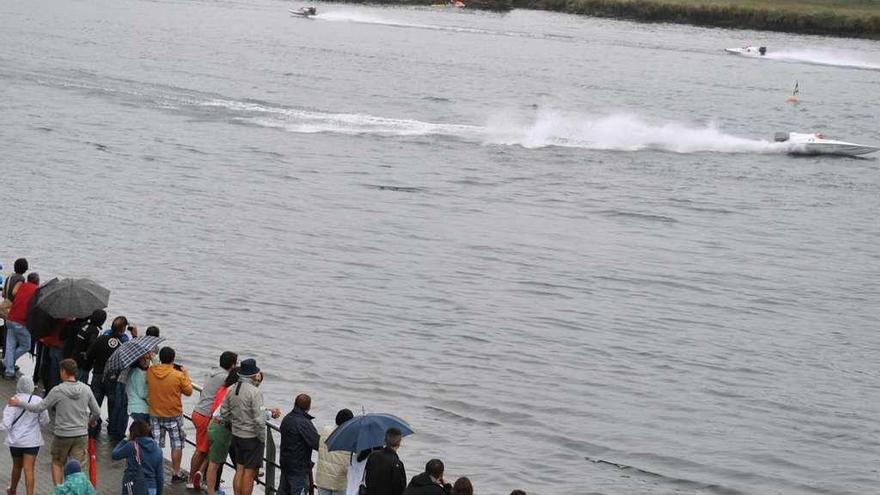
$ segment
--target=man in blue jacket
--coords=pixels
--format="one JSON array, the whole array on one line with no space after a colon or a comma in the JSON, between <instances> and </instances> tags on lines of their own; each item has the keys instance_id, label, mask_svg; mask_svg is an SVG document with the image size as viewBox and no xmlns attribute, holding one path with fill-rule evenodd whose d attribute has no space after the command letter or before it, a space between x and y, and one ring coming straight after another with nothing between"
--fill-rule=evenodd
<instances>
[{"instance_id":1,"label":"man in blue jacket","mask_svg":"<svg viewBox=\"0 0 880 495\"><path fill-rule=\"evenodd\" d=\"M281 424L281 443L280 462L282 473L282 494L291 495L304 495L309 492L310 484L310 476L312 467L311 456L313 450L318 450L320 436L312 422L313 418L308 412L311 406L311 397L305 394L300 394L295 398L294 409L286 415Z\"/></svg>"}]
</instances>

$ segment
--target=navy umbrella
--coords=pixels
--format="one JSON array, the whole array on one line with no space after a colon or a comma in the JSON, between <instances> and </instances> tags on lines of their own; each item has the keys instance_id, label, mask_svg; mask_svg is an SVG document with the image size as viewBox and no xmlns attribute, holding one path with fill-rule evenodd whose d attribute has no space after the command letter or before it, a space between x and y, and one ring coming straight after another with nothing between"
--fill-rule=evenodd
<instances>
[{"instance_id":1,"label":"navy umbrella","mask_svg":"<svg viewBox=\"0 0 880 495\"><path fill-rule=\"evenodd\" d=\"M130 366L142 357L158 348L165 338L150 336L133 338L124 343L115 350L107 361L104 370L105 374L112 374L122 370Z\"/></svg>"},{"instance_id":2,"label":"navy umbrella","mask_svg":"<svg viewBox=\"0 0 880 495\"><path fill-rule=\"evenodd\" d=\"M414 433L410 425L403 420L390 414L370 413L355 417L341 425L325 440L329 451L341 450L351 452L356 452L384 445L385 434L388 429L394 427L399 429L404 436Z\"/></svg>"},{"instance_id":3,"label":"navy umbrella","mask_svg":"<svg viewBox=\"0 0 880 495\"><path fill-rule=\"evenodd\" d=\"M41 288L36 298L35 306L55 318L84 318L90 316L94 310L107 308L109 300L110 291L91 280L66 278L56 281L52 281Z\"/></svg>"}]
</instances>

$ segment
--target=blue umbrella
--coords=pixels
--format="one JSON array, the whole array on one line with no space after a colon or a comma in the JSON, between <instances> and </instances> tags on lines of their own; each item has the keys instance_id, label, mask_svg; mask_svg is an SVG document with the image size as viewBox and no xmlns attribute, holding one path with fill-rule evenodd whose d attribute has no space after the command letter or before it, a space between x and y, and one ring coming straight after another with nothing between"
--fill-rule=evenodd
<instances>
[{"instance_id":1,"label":"blue umbrella","mask_svg":"<svg viewBox=\"0 0 880 495\"><path fill-rule=\"evenodd\" d=\"M355 417L341 425L325 440L329 451L341 450L355 453L384 445L385 434L388 429L394 427L399 429L405 437L414 432L410 425L403 420L390 414L370 413Z\"/></svg>"}]
</instances>

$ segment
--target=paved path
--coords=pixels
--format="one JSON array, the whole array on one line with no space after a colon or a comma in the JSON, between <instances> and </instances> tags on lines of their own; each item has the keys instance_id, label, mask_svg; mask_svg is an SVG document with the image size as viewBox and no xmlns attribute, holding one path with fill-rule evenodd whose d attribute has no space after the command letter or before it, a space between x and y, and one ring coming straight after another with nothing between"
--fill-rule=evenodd
<instances>
[{"instance_id":1,"label":"paved path","mask_svg":"<svg viewBox=\"0 0 880 495\"><path fill-rule=\"evenodd\" d=\"M118 495L121 491L121 479L125 465L125 460L113 461L110 455L112 447L104 432L98 442L97 458L98 462L98 483L97 492L102 495ZM36 494L44 495L52 493L52 483L50 471L50 462L49 447L52 441L51 424L42 432L46 444L41 449L37 459L36 474ZM0 493L4 493L9 481L11 471L12 461L8 448L3 445L0 452ZM170 485L169 481L171 476L166 462L166 485L163 493L167 495L194 495L198 492L185 489L183 484ZM0 399L3 405L15 392L15 381L0 380ZM26 493L23 477L17 491L18 495ZM188 463L189 452L185 452L185 456ZM0 437L5 438L0 432Z\"/></svg>"}]
</instances>

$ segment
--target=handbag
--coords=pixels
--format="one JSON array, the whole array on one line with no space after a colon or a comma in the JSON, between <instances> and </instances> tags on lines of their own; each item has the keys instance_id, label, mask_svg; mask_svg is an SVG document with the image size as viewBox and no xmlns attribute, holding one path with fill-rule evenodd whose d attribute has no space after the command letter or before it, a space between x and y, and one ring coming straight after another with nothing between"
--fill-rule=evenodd
<instances>
[{"instance_id":1,"label":"handbag","mask_svg":"<svg viewBox=\"0 0 880 495\"><path fill-rule=\"evenodd\" d=\"M133 441L132 444L135 451L136 466L127 466L122 478L122 495L147 495L148 493L140 455L140 448L136 441Z\"/></svg>"}]
</instances>

